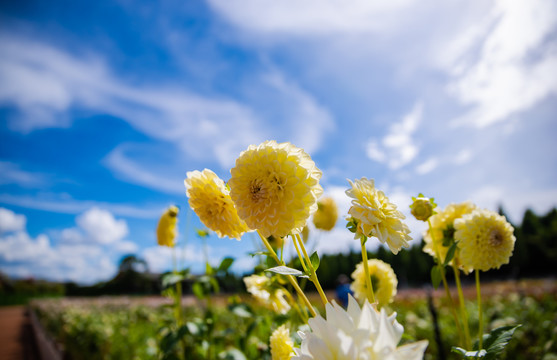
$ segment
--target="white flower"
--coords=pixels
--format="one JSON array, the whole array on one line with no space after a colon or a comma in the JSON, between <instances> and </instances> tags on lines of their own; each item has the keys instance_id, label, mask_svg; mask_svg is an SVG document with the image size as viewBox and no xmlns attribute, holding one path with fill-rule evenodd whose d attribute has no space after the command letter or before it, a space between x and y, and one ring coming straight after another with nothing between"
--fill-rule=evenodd
<instances>
[{"instance_id":1,"label":"white flower","mask_svg":"<svg viewBox=\"0 0 557 360\"><path fill-rule=\"evenodd\" d=\"M311 328L311 332L299 332L302 339L301 348L294 348L295 354L291 360L410 360L421 359L428 344L425 340L397 347L403 333L403 327L396 320L396 312L389 316L383 308L379 313L366 301L361 309L353 297L349 296L349 302L347 310L335 303L326 305L326 320L320 316L310 319L308 323Z\"/></svg>"}]
</instances>

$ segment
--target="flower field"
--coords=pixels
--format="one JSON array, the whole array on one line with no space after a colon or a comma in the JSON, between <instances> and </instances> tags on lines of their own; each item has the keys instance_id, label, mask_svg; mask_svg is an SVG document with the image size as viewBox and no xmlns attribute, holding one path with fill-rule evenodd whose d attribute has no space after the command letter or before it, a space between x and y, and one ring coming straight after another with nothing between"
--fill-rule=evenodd
<instances>
[{"instance_id":1,"label":"flower field","mask_svg":"<svg viewBox=\"0 0 557 360\"><path fill-rule=\"evenodd\" d=\"M105 298L36 300L31 304L48 333L61 344L69 359L151 359L174 358L178 339L171 333L173 312L165 298L142 298L109 297ZM299 322L294 323L287 316L273 313L253 303L248 296L219 296L215 300L215 305L209 314L196 298L184 298L184 314L188 330L183 338L189 351L187 359L204 359L210 357L216 359L270 359L269 337L274 329L285 323L304 329L304 325ZM521 324L500 359L557 359L557 280L530 280L518 282L504 282L484 284L486 330L517 323ZM403 343L426 338L429 342L424 359L442 359L439 353L431 312L428 305L427 291L422 289L408 289L400 291L389 309L398 312L397 320L404 325ZM450 345L457 341L457 333L448 309L443 303L443 294L438 290L433 293L434 303L441 332L441 345L444 349L445 359L459 359L459 355L450 352ZM474 303L470 300L467 304L471 317L470 326L476 328L478 320L474 313ZM464 287L466 298L474 296L474 289ZM318 300L318 294L311 294L310 299Z\"/></svg>"},{"instance_id":2,"label":"flower field","mask_svg":"<svg viewBox=\"0 0 557 360\"><path fill-rule=\"evenodd\" d=\"M351 205L345 217L346 227L361 248L361 261L349 270L352 280L339 272L337 293L326 292L320 282L318 269L327 267L326 260L317 251L307 252L308 222L313 221L316 231L330 231L339 219L334 199L321 196L324 191L319 182L322 174L306 151L288 143L266 141L258 145L251 145L239 155L226 183L209 169L188 172L184 184L190 207L208 229L198 229L197 234L204 242L210 231L221 237L239 239L247 232L256 233L264 247L256 253L263 261L242 279L248 294L221 295L220 290L234 259L225 257L217 267L212 266L205 251L205 273L196 275L177 267L176 254L179 207L171 206L163 213L157 227L157 244L169 248L173 255L173 271L161 277L162 295L158 302L142 298L128 299L124 298L71 301L38 301L32 305L46 329L63 347L67 359L210 359L333 360L506 359L551 359L556 357L557 285L554 280L534 280L526 282L481 283L480 275L510 263L516 243L515 229L503 214L480 208L472 202L452 203L440 210L433 199L420 194L412 198L411 215L428 226L423 236L423 252L432 257L430 275L433 288L399 289L397 275L390 263L369 255L366 245L371 239L379 241L394 257L411 250L410 231L403 214L384 192L376 188L374 180L365 177L348 181L350 186L345 192ZM298 258L285 256L285 242L295 249ZM183 297L186 283L191 284L192 296Z\"/></svg>"}]
</instances>

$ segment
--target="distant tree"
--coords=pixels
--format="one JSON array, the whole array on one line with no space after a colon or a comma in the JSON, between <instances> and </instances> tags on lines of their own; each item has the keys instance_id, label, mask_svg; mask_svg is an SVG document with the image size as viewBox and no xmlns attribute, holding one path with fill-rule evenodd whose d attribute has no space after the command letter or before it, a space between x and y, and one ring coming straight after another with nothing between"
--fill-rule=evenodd
<instances>
[{"instance_id":1,"label":"distant tree","mask_svg":"<svg viewBox=\"0 0 557 360\"><path fill-rule=\"evenodd\" d=\"M120 260L119 273L127 272L129 271L133 271L141 273L148 273L148 265L146 261L140 258L133 254L129 254L125 256Z\"/></svg>"}]
</instances>

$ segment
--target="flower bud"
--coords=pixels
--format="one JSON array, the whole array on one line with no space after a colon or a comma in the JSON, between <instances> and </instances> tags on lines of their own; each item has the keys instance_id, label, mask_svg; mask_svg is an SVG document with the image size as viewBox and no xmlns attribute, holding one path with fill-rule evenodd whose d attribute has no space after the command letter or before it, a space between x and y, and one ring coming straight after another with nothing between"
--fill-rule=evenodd
<instances>
[{"instance_id":1,"label":"flower bud","mask_svg":"<svg viewBox=\"0 0 557 360\"><path fill-rule=\"evenodd\" d=\"M427 219L434 214L434 209L436 205L433 198L429 198L422 196L424 195L420 193L418 197L412 197L413 201L412 205L410 206L411 210L411 214L418 220L425 221L429 220Z\"/></svg>"}]
</instances>

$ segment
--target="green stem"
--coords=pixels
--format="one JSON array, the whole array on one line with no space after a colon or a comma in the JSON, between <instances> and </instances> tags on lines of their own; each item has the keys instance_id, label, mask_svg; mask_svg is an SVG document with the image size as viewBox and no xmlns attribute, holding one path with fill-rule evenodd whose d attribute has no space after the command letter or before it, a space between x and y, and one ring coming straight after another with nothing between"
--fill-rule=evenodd
<instances>
[{"instance_id":1,"label":"green stem","mask_svg":"<svg viewBox=\"0 0 557 360\"><path fill-rule=\"evenodd\" d=\"M363 236L362 235L361 242L361 247L362 257L365 275L366 280L367 296L368 300L371 304L375 303L375 298L373 289L371 281L371 278L369 270L367 252L365 244L367 240L368 239Z\"/></svg>"},{"instance_id":2,"label":"green stem","mask_svg":"<svg viewBox=\"0 0 557 360\"><path fill-rule=\"evenodd\" d=\"M459 340L461 346L465 346L466 342L466 339L463 333L462 325L459 320L458 314L457 307L452 297L446 278L445 270L443 264L437 244L433 236L433 230L430 219L428 219L429 230L436 257L438 264L435 266L439 266L439 268L446 296L449 302L450 307L457 329Z\"/></svg>"},{"instance_id":3,"label":"green stem","mask_svg":"<svg viewBox=\"0 0 557 360\"><path fill-rule=\"evenodd\" d=\"M482 310L481 291L480 282L479 271L477 268L475 271L476 288L477 294L478 309L479 319L479 345L478 349L481 350L483 345L483 314Z\"/></svg>"},{"instance_id":4,"label":"green stem","mask_svg":"<svg viewBox=\"0 0 557 360\"><path fill-rule=\"evenodd\" d=\"M327 305L329 303L327 298L320 284L317 276L316 271L307 252L303 242L299 234L296 234L295 237L297 240L301 248L307 262L310 272L310 278L311 280L314 284L320 296L323 303L323 305Z\"/></svg>"},{"instance_id":5,"label":"green stem","mask_svg":"<svg viewBox=\"0 0 557 360\"><path fill-rule=\"evenodd\" d=\"M458 293L462 320L464 332L466 347L467 349L471 349L471 343L469 329L468 317L460 279L460 272L457 266L455 261L453 261L453 270Z\"/></svg>"},{"instance_id":6,"label":"green stem","mask_svg":"<svg viewBox=\"0 0 557 360\"><path fill-rule=\"evenodd\" d=\"M286 275L287 278L298 294L302 299L313 317L317 316L317 314L313 308L313 307L302 290L299 286L295 277L291 275ZM278 265L285 266L284 262L279 259L276 253L265 237L258 231L257 232L261 239L263 243L271 255Z\"/></svg>"},{"instance_id":7,"label":"green stem","mask_svg":"<svg viewBox=\"0 0 557 360\"><path fill-rule=\"evenodd\" d=\"M182 328L183 323L182 308L181 304L182 294L182 290L181 281L177 281L175 285L176 286L175 299L175 313L177 324L178 329ZM176 276L178 274L176 258L176 251L175 247L172 247L172 251L173 271ZM186 345L184 339L180 339L181 345L182 345L181 358L185 358L185 353Z\"/></svg>"},{"instance_id":8,"label":"green stem","mask_svg":"<svg viewBox=\"0 0 557 360\"><path fill-rule=\"evenodd\" d=\"M298 244L295 237L292 237L293 242L299 259L300 259L301 264L304 271L304 272L308 273L308 269L305 263L305 261L302 255Z\"/></svg>"}]
</instances>

